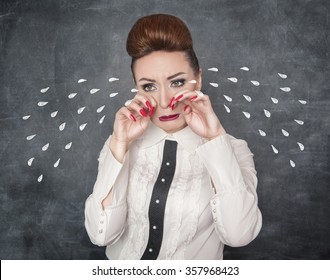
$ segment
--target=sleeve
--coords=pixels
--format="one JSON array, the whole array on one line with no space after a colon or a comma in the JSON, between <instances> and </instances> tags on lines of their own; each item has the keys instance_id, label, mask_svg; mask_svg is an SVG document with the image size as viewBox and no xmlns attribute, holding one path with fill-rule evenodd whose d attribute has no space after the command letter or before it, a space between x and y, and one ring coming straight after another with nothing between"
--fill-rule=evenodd
<instances>
[{"instance_id":1,"label":"sleeve","mask_svg":"<svg viewBox=\"0 0 330 280\"><path fill-rule=\"evenodd\" d=\"M244 246L251 242L259 233L262 225L262 216L258 206L258 201L256 189L257 187L257 177L252 154L245 141L237 139L227 134L225 134L205 143L198 148L197 152L210 174L211 180L216 192L210 202L213 217L216 231L221 241L225 244L234 247Z\"/></svg>"},{"instance_id":2,"label":"sleeve","mask_svg":"<svg viewBox=\"0 0 330 280\"><path fill-rule=\"evenodd\" d=\"M98 161L99 161L97 178L91 195L87 199L85 205L85 227L92 243L99 246L105 246L115 243L120 237L124 231L127 213L127 205L126 201L128 181L128 167L129 157L128 153L126 154L123 165L115 159L109 147L110 137L105 143L101 151ZM103 210L102 201L108 194L112 188L112 203Z\"/></svg>"}]
</instances>

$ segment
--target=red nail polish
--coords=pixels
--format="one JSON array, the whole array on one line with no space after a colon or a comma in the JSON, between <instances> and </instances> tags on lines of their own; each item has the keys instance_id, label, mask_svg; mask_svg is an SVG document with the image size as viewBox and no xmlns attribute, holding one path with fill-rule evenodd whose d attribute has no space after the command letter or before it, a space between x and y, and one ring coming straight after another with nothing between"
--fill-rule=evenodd
<instances>
[{"instance_id":1,"label":"red nail polish","mask_svg":"<svg viewBox=\"0 0 330 280\"><path fill-rule=\"evenodd\" d=\"M184 110L185 112L186 110L189 106L190 105L185 105Z\"/></svg>"},{"instance_id":2,"label":"red nail polish","mask_svg":"<svg viewBox=\"0 0 330 280\"><path fill-rule=\"evenodd\" d=\"M134 115L130 114L130 118L135 122L136 122L136 117L135 119Z\"/></svg>"},{"instance_id":3,"label":"red nail polish","mask_svg":"<svg viewBox=\"0 0 330 280\"><path fill-rule=\"evenodd\" d=\"M174 100L175 101L175 98L173 97L170 102L169 106L172 108ZM173 110L173 109L172 110Z\"/></svg>"},{"instance_id":4,"label":"red nail polish","mask_svg":"<svg viewBox=\"0 0 330 280\"><path fill-rule=\"evenodd\" d=\"M149 109L150 110L154 109L153 108L149 101L146 101L146 105Z\"/></svg>"},{"instance_id":5,"label":"red nail polish","mask_svg":"<svg viewBox=\"0 0 330 280\"><path fill-rule=\"evenodd\" d=\"M151 117L153 115L155 107L151 107L151 109L149 111L149 116Z\"/></svg>"},{"instance_id":6,"label":"red nail polish","mask_svg":"<svg viewBox=\"0 0 330 280\"><path fill-rule=\"evenodd\" d=\"M148 116L147 115L147 113L145 109L143 107L140 111L141 115L144 117Z\"/></svg>"},{"instance_id":7,"label":"red nail polish","mask_svg":"<svg viewBox=\"0 0 330 280\"><path fill-rule=\"evenodd\" d=\"M175 100L177 101L180 100L183 96L183 94L179 95Z\"/></svg>"},{"instance_id":8,"label":"red nail polish","mask_svg":"<svg viewBox=\"0 0 330 280\"><path fill-rule=\"evenodd\" d=\"M197 95L193 97L190 99L190 101L194 101L198 96Z\"/></svg>"},{"instance_id":9,"label":"red nail polish","mask_svg":"<svg viewBox=\"0 0 330 280\"><path fill-rule=\"evenodd\" d=\"M174 103L171 107L172 111L174 110L175 106L175 105Z\"/></svg>"}]
</instances>

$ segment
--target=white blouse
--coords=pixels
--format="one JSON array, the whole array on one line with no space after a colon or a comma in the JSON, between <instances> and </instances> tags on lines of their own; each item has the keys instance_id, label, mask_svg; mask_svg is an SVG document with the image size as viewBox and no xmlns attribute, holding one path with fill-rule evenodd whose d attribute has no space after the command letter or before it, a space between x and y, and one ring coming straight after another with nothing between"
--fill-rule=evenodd
<instances>
[{"instance_id":1,"label":"white blouse","mask_svg":"<svg viewBox=\"0 0 330 280\"><path fill-rule=\"evenodd\" d=\"M109 138L106 142L100 154L99 161L98 174L93 191L86 201L85 210L85 226L92 243L101 246L107 246L106 254L109 259L141 259L148 243L149 227L148 212L153 186L157 179L162 160L165 139L170 139L178 141L176 169L167 199L165 211L163 239L158 259L223 259L224 244L235 247L247 245L258 235L262 224L262 217L257 204L258 200L256 191L257 179L252 154L245 141L237 139L227 134L207 142L187 127L180 131L170 135L151 123L144 134L131 145L122 165L115 159L109 148ZM112 189L112 204L103 209L102 201Z\"/></svg>"}]
</instances>

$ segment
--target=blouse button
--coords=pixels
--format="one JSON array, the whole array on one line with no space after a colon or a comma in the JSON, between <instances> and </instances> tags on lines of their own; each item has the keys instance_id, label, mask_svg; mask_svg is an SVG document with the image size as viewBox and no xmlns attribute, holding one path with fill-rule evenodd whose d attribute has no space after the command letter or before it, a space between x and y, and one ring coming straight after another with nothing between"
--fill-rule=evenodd
<instances>
[{"instance_id":1,"label":"blouse button","mask_svg":"<svg viewBox=\"0 0 330 280\"><path fill-rule=\"evenodd\" d=\"M158 199L155 201L158 205L160 201Z\"/></svg>"},{"instance_id":2,"label":"blouse button","mask_svg":"<svg viewBox=\"0 0 330 280\"><path fill-rule=\"evenodd\" d=\"M163 178L160 180L163 182L165 182L165 179Z\"/></svg>"},{"instance_id":3,"label":"blouse button","mask_svg":"<svg viewBox=\"0 0 330 280\"><path fill-rule=\"evenodd\" d=\"M166 165L169 166L170 164L170 162L166 162Z\"/></svg>"},{"instance_id":4,"label":"blouse button","mask_svg":"<svg viewBox=\"0 0 330 280\"><path fill-rule=\"evenodd\" d=\"M216 213L216 209L213 209L213 213Z\"/></svg>"},{"instance_id":5,"label":"blouse button","mask_svg":"<svg viewBox=\"0 0 330 280\"><path fill-rule=\"evenodd\" d=\"M102 234L103 233L103 229L101 229L100 231L99 229L99 234Z\"/></svg>"},{"instance_id":6,"label":"blouse button","mask_svg":"<svg viewBox=\"0 0 330 280\"><path fill-rule=\"evenodd\" d=\"M149 248L149 251L150 253L154 251L153 250L152 248Z\"/></svg>"},{"instance_id":7,"label":"blouse button","mask_svg":"<svg viewBox=\"0 0 330 280\"><path fill-rule=\"evenodd\" d=\"M216 203L216 201L214 199L213 202L214 206Z\"/></svg>"},{"instance_id":8,"label":"blouse button","mask_svg":"<svg viewBox=\"0 0 330 280\"><path fill-rule=\"evenodd\" d=\"M101 219L100 224L103 224L105 222L102 220Z\"/></svg>"},{"instance_id":9,"label":"blouse button","mask_svg":"<svg viewBox=\"0 0 330 280\"><path fill-rule=\"evenodd\" d=\"M153 226L153 229L156 230L158 228L155 226Z\"/></svg>"}]
</instances>

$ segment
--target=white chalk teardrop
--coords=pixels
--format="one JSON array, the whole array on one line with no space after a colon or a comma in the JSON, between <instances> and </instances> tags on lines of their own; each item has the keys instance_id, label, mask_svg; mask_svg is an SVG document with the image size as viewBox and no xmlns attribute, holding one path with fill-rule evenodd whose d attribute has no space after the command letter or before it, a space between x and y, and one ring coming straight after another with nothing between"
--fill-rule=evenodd
<instances>
[{"instance_id":1,"label":"white chalk teardrop","mask_svg":"<svg viewBox=\"0 0 330 280\"><path fill-rule=\"evenodd\" d=\"M290 160L290 165L294 168L296 165L294 161Z\"/></svg>"},{"instance_id":2,"label":"white chalk teardrop","mask_svg":"<svg viewBox=\"0 0 330 280\"><path fill-rule=\"evenodd\" d=\"M285 131L287 130L281 129L283 135L287 137L289 136L289 132Z\"/></svg>"},{"instance_id":3,"label":"white chalk teardrop","mask_svg":"<svg viewBox=\"0 0 330 280\"><path fill-rule=\"evenodd\" d=\"M64 123L63 123L59 126L59 130L62 131L65 129L66 123L65 121Z\"/></svg>"},{"instance_id":4,"label":"white chalk teardrop","mask_svg":"<svg viewBox=\"0 0 330 280\"><path fill-rule=\"evenodd\" d=\"M85 79L80 79L79 78L78 83L82 83L88 81Z\"/></svg>"},{"instance_id":5,"label":"white chalk teardrop","mask_svg":"<svg viewBox=\"0 0 330 280\"><path fill-rule=\"evenodd\" d=\"M272 148L274 153L277 154L280 152L272 145L271 146Z\"/></svg>"},{"instance_id":6,"label":"white chalk teardrop","mask_svg":"<svg viewBox=\"0 0 330 280\"><path fill-rule=\"evenodd\" d=\"M249 68L247 67L241 67L240 69L244 71L249 71Z\"/></svg>"},{"instance_id":7,"label":"white chalk teardrop","mask_svg":"<svg viewBox=\"0 0 330 280\"><path fill-rule=\"evenodd\" d=\"M271 97L272 102L275 104L279 103L278 102L278 99Z\"/></svg>"},{"instance_id":8,"label":"white chalk teardrop","mask_svg":"<svg viewBox=\"0 0 330 280\"><path fill-rule=\"evenodd\" d=\"M97 89L95 88L90 90L90 94L94 94L100 90L101 89Z\"/></svg>"},{"instance_id":9,"label":"white chalk teardrop","mask_svg":"<svg viewBox=\"0 0 330 280\"><path fill-rule=\"evenodd\" d=\"M304 121L300 120L295 120L297 119L293 120L300 125L304 125Z\"/></svg>"},{"instance_id":10,"label":"white chalk teardrop","mask_svg":"<svg viewBox=\"0 0 330 280\"><path fill-rule=\"evenodd\" d=\"M87 123L83 124L79 126L80 131L83 131L85 128L87 124Z\"/></svg>"},{"instance_id":11,"label":"white chalk teardrop","mask_svg":"<svg viewBox=\"0 0 330 280\"><path fill-rule=\"evenodd\" d=\"M77 113L80 114L84 111L86 107L85 106L80 108L77 110Z\"/></svg>"},{"instance_id":12,"label":"white chalk teardrop","mask_svg":"<svg viewBox=\"0 0 330 280\"><path fill-rule=\"evenodd\" d=\"M228 80L234 83L237 83L238 81L239 80L235 77L232 77L228 78Z\"/></svg>"},{"instance_id":13,"label":"white chalk teardrop","mask_svg":"<svg viewBox=\"0 0 330 280\"><path fill-rule=\"evenodd\" d=\"M56 117L56 116L58 112L59 111L55 111L51 113L51 117L53 118Z\"/></svg>"},{"instance_id":14,"label":"white chalk teardrop","mask_svg":"<svg viewBox=\"0 0 330 280\"><path fill-rule=\"evenodd\" d=\"M25 120L29 119L31 116L32 115L25 115L27 116L23 116L22 119Z\"/></svg>"},{"instance_id":15,"label":"white chalk teardrop","mask_svg":"<svg viewBox=\"0 0 330 280\"><path fill-rule=\"evenodd\" d=\"M305 150L303 149L305 148L303 144L299 142L297 142L298 145L301 151Z\"/></svg>"},{"instance_id":16,"label":"white chalk teardrop","mask_svg":"<svg viewBox=\"0 0 330 280\"><path fill-rule=\"evenodd\" d=\"M209 84L214 87L218 87L219 86L218 83L214 83L213 82L209 83Z\"/></svg>"},{"instance_id":17,"label":"white chalk teardrop","mask_svg":"<svg viewBox=\"0 0 330 280\"><path fill-rule=\"evenodd\" d=\"M68 95L69 100L70 99L73 99L77 94L78 93L72 93Z\"/></svg>"},{"instance_id":18,"label":"white chalk teardrop","mask_svg":"<svg viewBox=\"0 0 330 280\"><path fill-rule=\"evenodd\" d=\"M99 121L100 124L102 124L104 120L105 116L105 114Z\"/></svg>"},{"instance_id":19,"label":"white chalk teardrop","mask_svg":"<svg viewBox=\"0 0 330 280\"><path fill-rule=\"evenodd\" d=\"M102 112L105 107L105 105L102 106L97 109L97 113L98 113Z\"/></svg>"},{"instance_id":20,"label":"white chalk teardrop","mask_svg":"<svg viewBox=\"0 0 330 280\"><path fill-rule=\"evenodd\" d=\"M39 179L37 179L39 183L43 180L43 175L42 174L37 178Z\"/></svg>"},{"instance_id":21,"label":"white chalk teardrop","mask_svg":"<svg viewBox=\"0 0 330 280\"><path fill-rule=\"evenodd\" d=\"M71 142L69 143L65 146L66 151L67 150L70 149L72 145L72 142Z\"/></svg>"},{"instance_id":22,"label":"white chalk teardrop","mask_svg":"<svg viewBox=\"0 0 330 280\"><path fill-rule=\"evenodd\" d=\"M54 167L57 168L60 162L60 158L54 163Z\"/></svg>"},{"instance_id":23,"label":"white chalk teardrop","mask_svg":"<svg viewBox=\"0 0 330 280\"><path fill-rule=\"evenodd\" d=\"M42 107L48 104L48 102L46 102L40 101L39 103L38 101L38 106L41 107Z\"/></svg>"},{"instance_id":24,"label":"white chalk teardrop","mask_svg":"<svg viewBox=\"0 0 330 280\"><path fill-rule=\"evenodd\" d=\"M290 92L291 90L291 88L289 87L281 87L280 89L285 92Z\"/></svg>"},{"instance_id":25,"label":"white chalk teardrop","mask_svg":"<svg viewBox=\"0 0 330 280\"><path fill-rule=\"evenodd\" d=\"M304 105L307 104L307 101L303 100L298 100L300 103Z\"/></svg>"},{"instance_id":26,"label":"white chalk teardrop","mask_svg":"<svg viewBox=\"0 0 330 280\"><path fill-rule=\"evenodd\" d=\"M247 95L243 95L245 99L249 102L253 101L252 100L252 98L251 97Z\"/></svg>"},{"instance_id":27,"label":"white chalk teardrop","mask_svg":"<svg viewBox=\"0 0 330 280\"><path fill-rule=\"evenodd\" d=\"M113 82L119 80L119 78L111 77L109 80L109 82Z\"/></svg>"},{"instance_id":28,"label":"white chalk teardrop","mask_svg":"<svg viewBox=\"0 0 330 280\"><path fill-rule=\"evenodd\" d=\"M229 112L230 114L230 108L225 105L224 106L226 110L228 114Z\"/></svg>"},{"instance_id":29,"label":"white chalk teardrop","mask_svg":"<svg viewBox=\"0 0 330 280\"><path fill-rule=\"evenodd\" d=\"M134 93L138 92L138 90L134 88L133 89L132 87L131 92Z\"/></svg>"},{"instance_id":30,"label":"white chalk teardrop","mask_svg":"<svg viewBox=\"0 0 330 280\"><path fill-rule=\"evenodd\" d=\"M33 139L36 135L36 134L28 136L27 137L26 139L29 141Z\"/></svg>"},{"instance_id":31,"label":"white chalk teardrop","mask_svg":"<svg viewBox=\"0 0 330 280\"><path fill-rule=\"evenodd\" d=\"M262 130L259 129L258 132L259 130L260 135L264 137L265 135L266 137L266 133Z\"/></svg>"},{"instance_id":32,"label":"white chalk teardrop","mask_svg":"<svg viewBox=\"0 0 330 280\"><path fill-rule=\"evenodd\" d=\"M287 75L286 74L278 73L278 74L282 79L286 79L287 77Z\"/></svg>"},{"instance_id":33,"label":"white chalk teardrop","mask_svg":"<svg viewBox=\"0 0 330 280\"><path fill-rule=\"evenodd\" d=\"M46 151L49 147L49 143L48 143L42 147L42 151Z\"/></svg>"},{"instance_id":34,"label":"white chalk teardrop","mask_svg":"<svg viewBox=\"0 0 330 280\"><path fill-rule=\"evenodd\" d=\"M109 97L110 95L110 98L114 97L119 93L117 92L113 92L115 93L110 93Z\"/></svg>"},{"instance_id":35,"label":"white chalk teardrop","mask_svg":"<svg viewBox=\"0 0 330 280\"><path fill-rule=\"evenodd\" d=\"M41 93L46 93L49 89L49 87L47 87L40 90Z\"/></svg>"},{"instance_id":36,"label":"white chalk teardrop","mask_svg":"<svg viewBox=\"0 0 330 280\"><path fill-rule=\"evenodd\" d=\"M218 68L214 67L210 68L209 67L208 71L218 72Z\"/></svg>"},{"instance_id":37,"label":"white chalk teardrop","mask_svg":"<svg viewBox=\"0 0 330 280\"><path fill-rule=\"evenodd\" d=\"M250 113L246 112L243 111L243 115L244 114L246 118L250 119L250 115L251 117Z\"/></svg>"},{"instance_id":38,"label":"white chalk teardrop","mask_svg":"<svg viewBox=\"0 0 330 280\"><path fill-rule=\"evenodd\" d=\"M257 81L252 80L251 83L256 86L259 86L261 84Z\"/></svg>"},{"instance_id":39,"label":"white chalk teardrop","mask_svg":"<svg viewBox=\"0 0 330 280\"><path fill-rule=\"evenodd\" d=\"M27 163L28 163L29 166L31 166L35 158L33 157L29 159Z\"/></svg>"},{"instance_id":40,"label":"white chalk teardrop","mask_svg":"<svg viewBox=\"0 0 330 280\"><path fill-rule=\"evenodd\" d=\"M264 109L264 112L265 116L269 118L271 115L271 114L268 110Z\"/></svg>"},{"instance_id":41,"label":"white chalk teardrop","mask_svg":"<svg viewBox=\"0 0 330 280\"><path fill-rule=\"evenodd\" d=\"M226 95L223 95L227 101L232 102L232 98Z\"/></svg>"}]
</instances>

